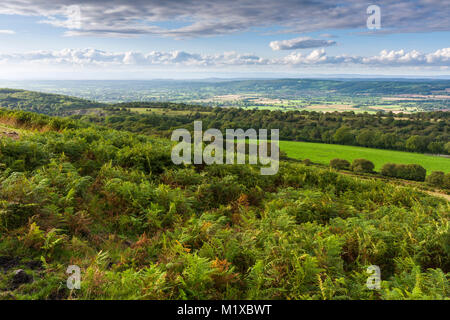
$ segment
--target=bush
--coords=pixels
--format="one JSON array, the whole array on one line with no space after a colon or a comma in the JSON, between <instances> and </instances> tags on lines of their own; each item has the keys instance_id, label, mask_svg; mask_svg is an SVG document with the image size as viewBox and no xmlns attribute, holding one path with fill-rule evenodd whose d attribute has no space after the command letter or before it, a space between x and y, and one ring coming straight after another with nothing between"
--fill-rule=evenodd
<instances>
[{"instance_id":1,"label":"bush","mask_svg":"<svg viewBox=\"0 0 450 320\"><path fill-rule=\"evenodd\" d=\"M364 159L354 159L351 166L351 170L355 172L368 173L372 173L375 166L374 165L371 161Z\"/></svg>"},{"instance_id":2,"label":"bush","mask_svg":"<svg viewBox=\"0 0 450 320\"><path fill-rule=\"evenodd\" d=\"M335 158L330 161L330 167L331 167L337 170L349 170L350 168L350 162L344 159Z\"/></svg>"},{"instance_id":3,"label":"bush","mask_svg":"<svg viewBox=\"0 0 450 320\"><path fill-rule=\"evenodd\" d=\"M406 165L399 165L398 172L399 170L399 177L402 178L409 180L420 181L425 181L426 173L426 169L425 169L421 166L417 164L410 164Z\"/></svg>"},{"instance_id":4,"label":"bush","mask_svg":"<svg viewBox=\"0 0 450 320\"><path fill-rule=\"evenodd\" d=\"M445 174L443 181L443 188L448 189L450 189L450 173L446 173L448 174Z\"/></svg>"},{"instance_id":5,"label":"bush","mask_svg":"<svg viewBox=\"0 0 450 320\"><path fill-rule=\"evenodd\" d=\"M419 181L425 181L426 174L426 170L421 166L417 164L393 164L389 163L384 165L381 171L381 175L392 177L410 180Z\"/></svg>"},{"instance_id":6,"label":"bush","mask_svg":"<svg viewBox=\"0 0 450 320\"><path fill-rule=\"evenodd\" d=\"M434 171L427 177L426 178L426 182L431 185L434 186L439 187L443 187L445 175L444 172L440 171Z\"/></svg>"},{"instance_id":7,"label":"bush","mask_svg":"<svg viewBox=\"0 0 450 320\"><path fill-rule=\"evenodd\" d=\"M396 177L396 171L397 165L392 163L388 163L384 165L381 170L381 174L384 176L392 177Z\"/></svg>"}]
</instances>

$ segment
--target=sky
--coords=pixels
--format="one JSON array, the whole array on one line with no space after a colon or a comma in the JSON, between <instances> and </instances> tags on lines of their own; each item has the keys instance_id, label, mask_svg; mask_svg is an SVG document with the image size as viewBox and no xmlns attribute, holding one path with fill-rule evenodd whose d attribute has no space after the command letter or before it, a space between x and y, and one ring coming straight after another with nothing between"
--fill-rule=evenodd
<instances>
[{"instance_id":1,"label":"sky","mask_svg":"<svg viewBox=\"0 0 450 320\"><path fill-rule=\"evenodd\" d=\"M200 0L58 0L2 0L0 8L0 79L130 79L181 78L298 77L313 75L373 75L450 76L450 0L388 0L372 2L363 1L257 0L224 0L220 1Z\"/></svg>"}]
</instances>

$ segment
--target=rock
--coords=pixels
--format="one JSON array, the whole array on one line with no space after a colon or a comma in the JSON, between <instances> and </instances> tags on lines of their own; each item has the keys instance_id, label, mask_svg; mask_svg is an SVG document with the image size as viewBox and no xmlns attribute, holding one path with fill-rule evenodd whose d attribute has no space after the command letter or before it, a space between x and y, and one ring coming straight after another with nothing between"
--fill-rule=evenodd
<instances>
[{"instance_id":1,"label":"rock","mask_svg":"<svg viewBox=\"0 0 450 320\"><path fill-rule=\"evenodd\" d=\"M20 269L14 271L13 282L13 286L16 287L20 286L21 284L30 283L33 281L33 277L25 272L24 270Z\"/></svg>"}]
</instances>

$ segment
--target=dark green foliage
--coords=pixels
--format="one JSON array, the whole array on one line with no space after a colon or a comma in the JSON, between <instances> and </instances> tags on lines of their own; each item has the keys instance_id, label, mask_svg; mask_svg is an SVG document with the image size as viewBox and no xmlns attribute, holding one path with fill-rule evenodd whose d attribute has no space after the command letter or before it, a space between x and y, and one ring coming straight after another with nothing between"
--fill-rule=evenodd
<instances>
[{"instance_id":1,"label":"dark green foliage","mask_svg":"<svg viewBox=\"0 0 450 320\"><path fill-rule=\"evenodd\" d=\"M344 126L343 126L337 130L333 136L333 138L334 142L339 143L337 144L351 145L355 143L355 138L350 127Z\"/></svg>"},{"instance_id":2,"label":"dark green foliage","mask_svg":"<svg viewBox=\"0 0 450 320\"><path fill-rule=\"evenodd\" d=\"M441 154L445 153L444 143L442 142L432 142L428 144L427 149L433 154Z\"/></svg>"},{"instance_id":3,"label":"dark green foliage","mask_svg":"<svg viewBox=\"0 0 450 320\"><path fill-rule=\"evenodd\" d=\"M398 165L397 170L398 174L397 172L399 178L403 178L409 180L420 181L424 181L426 176L426 169L425 169L421 166L417 164L408 164L406 165Z\"/></svg>"},{"instance_id":4,"label":"dark green foliage","mask_svg":"<svg viewBox=\"0 0 450 320\"><path fill-rule=\"evenodd\" d=\"M350 168L350 162L344 159L340 159L336 158L330 161L330 167L331 167L337 170L349 170Z\"/></svg>"},{"instance_id":5,"label":"dark green foliage","mask_svg":"<svg viewBox=\"0 0 450 320\"><path fill-rule=\"evenodd\" d=\"M425 181L426 174L426 170L421 166L417 164L393 164L389 163L384 165L380 173L385 176L398 178L417 181Z\"/></svg>"},{"instance_id":6,"label":"dark green foliage","mask_svg":"<svg viewBox=\"0 0 450 320\"><path fill-rule=\"evenodd\" d=\"M11 230L19 227L28 222L28 219L37 213L37 204L23 204L11 202L10 203L2 202L0 208L0 229Z\"/></svg>"},{"instance_id":7,"label":"dark green foliage","mask_svg":"<svg viewBox=\"0 0 450 320\"><path fill-rule=\"evenodd\" d=\"M443 172L439 171L435 171L430 174L430 175L426 177L426 182L431 185L440 188L446 189L450 189L450 173L444 174Z\"/></svg>"},{"instance_id":8,"label":"dark green foliage","mask_svg":"<svg viewBox=\"0 0 450 320\"><path fill-rule=\"evenodd\" d=\"M433 171L431 174L426 177L426 182L431 185L436 187L443 188L444 186L445 173L440 171Z\"/></svg>"},{"instance_id":9,"label":"dark green foliage","mask_svg":"<svg viewBox=\"0 0 450 320\"><path fill-rule=\"evenodd\" d=\"M351 170L358 173L372 173L375 166L374 165L371 161L364 159L354 159L352 162L351 166Z\"/></svg>"},{"instance_id":10,"label":"dark green foliage","mask_svg":"<svg viewBox=\"0 0 450 320\"><path fill-rule=\"evenodd\" d=\"M397 169L397 165L393 163L388 163L384 165L383 166L381 170L381 174L384 176L391 177L396 177L397 173L396 171Z\"/></svg>"},{"instance_id":11,"label":"dark green foliage","mask_svg":"<svg viewBox=\"0 0 450 320\"><path fill-rule=\"evenodd\" d=\"M425 152L427 149L428 143L428 139L425 137L414 135L407 139L405 145L406 149L410 151Z\"/></svg>"},{"instance_id":12,"label":"dark green foliage","mask_svg":"<svg viewBox=\"0 0 450 320\"><path fill-rule=\"evenodd\" d=\"M446 189L450 189L450 173L448 173L444 176L443 183L443 187Z\"/></svg>"},{"instance_id":13,"label":"dark green foliage","mask_svg":"<svg viewBox=\"0 0 450 320\"><path fill-rule=\"evenodd\" d=\"M32 170L49 162L49 153L44 150L44 146L39 143L31 141L0 141L0 163L4 163L13 170L19 172L30 170Z\"/></svg>"}]
</instances>

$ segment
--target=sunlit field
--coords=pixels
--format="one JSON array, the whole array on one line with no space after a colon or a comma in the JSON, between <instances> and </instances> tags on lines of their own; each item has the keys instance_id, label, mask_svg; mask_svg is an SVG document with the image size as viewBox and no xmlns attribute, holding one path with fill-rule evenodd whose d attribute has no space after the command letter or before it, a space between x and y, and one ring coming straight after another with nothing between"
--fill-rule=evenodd
<instances>
[{"instance_id":1,"label":"sunlit field","mask_svg":"<svg viewBox=\"0 0 450 320\"><path fill-rule=\"evenodd\" d=\"M331 144L303 142L289 141L280 141L280 149L286 153L288 157L299 159L310 159L313 163L328 164L332 158L341 158L350 161L357 158L364 158L372 161L375 165L375 170L379 170L386 163L397 163L410 164L414 163L422 165L427 171L428 174L432 171L439 171L450 172L450 158L406 152L369 148Z\"/></svg>"}]
</instances>

